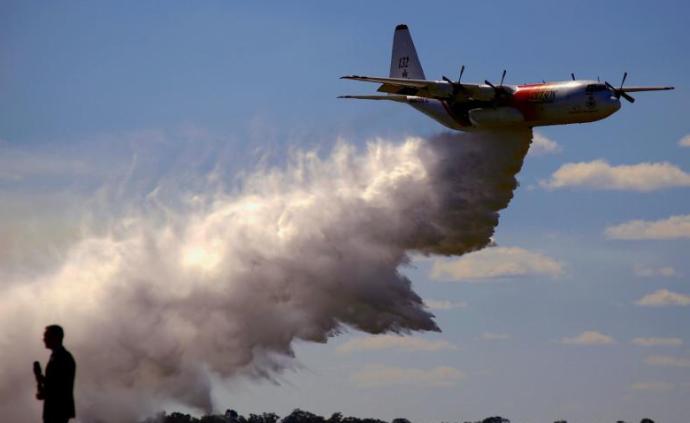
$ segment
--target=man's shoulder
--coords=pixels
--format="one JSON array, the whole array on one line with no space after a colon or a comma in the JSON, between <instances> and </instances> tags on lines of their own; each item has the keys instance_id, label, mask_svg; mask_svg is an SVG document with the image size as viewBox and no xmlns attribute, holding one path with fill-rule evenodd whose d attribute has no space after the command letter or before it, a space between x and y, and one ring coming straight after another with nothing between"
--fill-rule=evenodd
<instances>
[{"instance_id":1,"label":"man's shoulder","mask_svg":"<svg viewBox=\"0 0 690 423\"><path fill-rule=\"evenodd\" d=\"M57 349L54 351L54 355L56 359L63 362L74 363L75 363L75 361L72 355L66 348L62 347L62 348Z\"/></svg>"}]
</instances>

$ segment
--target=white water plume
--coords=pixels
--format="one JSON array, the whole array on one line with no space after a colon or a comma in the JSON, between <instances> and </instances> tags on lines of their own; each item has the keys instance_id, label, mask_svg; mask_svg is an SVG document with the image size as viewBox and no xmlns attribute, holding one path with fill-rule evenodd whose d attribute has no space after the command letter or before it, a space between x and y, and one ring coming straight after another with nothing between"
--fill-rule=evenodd
<instances>
[{"instance_id":1,"label":"white water plume","mask_svg":"<svg viewBox=\"0 0 690 423\"><path fill-rule=\"evenodd\" d=\"M205 410L213 409L209 374L230 377L240 374L269 378L289 365L294 340L324 342L347 327L373 334L439 330L432 316L399 268L409 262L409 253L458 255L487 246L498 222L498 212L509 204L530 140L530 132L508 132L489 135L443 134L430 139L410 138L398 143L375 139L362 152L342 141L325 159L314 153L298 153L284 168L257 171L244 179L239 192L195 193L171 208L141 204L138 212L118 217L107 234L86 236L67 251L58 269L31 280L0 285L0 324L4 335L0 343L0 413L6 421L36 420L41 406L34 400L30 364L34 359L46 356L39 339L46 324L59 323L66 329L65 343L77 359L77 413L81 421L131 422L158 410L161 403L171 401Z\"/></svg>"}]
</instances>

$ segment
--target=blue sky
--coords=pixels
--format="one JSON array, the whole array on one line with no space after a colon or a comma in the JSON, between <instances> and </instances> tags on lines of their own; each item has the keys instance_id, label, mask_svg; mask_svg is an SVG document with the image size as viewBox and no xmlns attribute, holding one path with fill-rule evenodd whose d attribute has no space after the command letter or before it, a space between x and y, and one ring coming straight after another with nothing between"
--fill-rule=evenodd
<instances>
[{"instance_id":1,"label":"blue sky","mask_svg":"<svg viewBox=\"0 0 690 423\"><path fill-rule=\"evenodd\" d=\"M52 267L49 251L71 245L79 239L83 214L97 219L107 209L134 202L159 181L181 176L189 184L221 162L227 179L252 169L263 153L280 166L288 150L316 148L325 155L340 136L359 147L375 136L393 140L435 134L444 128L413 110L400 105L336 100L336 95L372 92L375 87L337 79L345 74L387 75L393 29L399 22L409 24L427 78L456 77L461 64L467 66L464 81L496 80L508 68L507 83L568 79L571 71L580 78L608 80L616 86L626 70L629 85L675 85L676 91L636 94L636 101L602 122L538 129L539 135L558 144L558 150L529 156L518 178L521 183L509 208L502 213L495 238L501 248L519 248L519 260L557 263L557 270L531 267L486 278L477 273L467 281L440 281L432 275L438 258L420 258L403 270L423 298L452 301L457 307L436 312L442 334L416 336L436 347L405 346L393 341L377 350L360 346L343 353L343 345L366 336L352 331L323 345L299 343L296 353L302 369L284 374L280 386L243 379L218 383L215 397L242 412L274 410L284 414L297 406L325 414L340 410L347 414L382 417L409 416L419 421L468 420L498 414L520 421L591 421L638 420L645 416L679 423L690 414L690 263L690 222L690 148L679 144L690 133L688 87L690 35L687 2L375 2L59 2L4 2L0 6L0 103L0 235L1 275ZM673 216L685 216L686 222L653 239L606 236L606 229L636 220L661 223ZM564 164L591 163L600 158L610 165L601 177L549 189L545 185ZM377 365L396 370L388 385L367 386L358 375L376 371ZM453 369L446 384L408 381L435 380L434 368ZM662 164L669 173L643 173L638 164ZM622 172L622 165L634 166L618 183L604 181ZM127 176L119 192L100 189ZM651 302L648 306L642 298L662 291ZM666 181L640 187L657 177Z\"/></svg>"}]
</instances>

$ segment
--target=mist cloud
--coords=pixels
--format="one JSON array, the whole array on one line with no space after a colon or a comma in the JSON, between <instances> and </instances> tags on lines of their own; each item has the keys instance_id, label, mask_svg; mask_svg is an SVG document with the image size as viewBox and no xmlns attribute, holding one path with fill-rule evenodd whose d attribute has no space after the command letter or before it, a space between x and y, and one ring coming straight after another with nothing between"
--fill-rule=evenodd
<instances>
[{"instance_id":1,"label":"mist cloud","mask_svg":"<svg viewBox=\"0 0 690 423\"><path fill-rule=\"evenodd\" d=\"M87 421L130 422L157 410L163 402L173 402L204 410L212 409L210 374L224 379L238 375L269 379L292 364L294 340L324 342L349 327L371 334L439 331L432 315L399 269L410 261L408 253L459 255L487 246L498 222L498 211L507 206L517 185L515 175L520 169L530 141L529 132L486 135L443 134L429 139L410 138L397 143L377 139L361 151L342 141L326 159L313 152L295 153L284 168L260 169L245 176L237 190L210 189L184 194L170 204L160 201L154 188L143 204L114 207L107 228L85 235L64 253L64 260L52 271L1 286L0 315L4 337L0 343L0 414L9 421L37 420L40 406L34 399L29 363L46 355L39 340L45 325L56 322L66 327L66 344L77 358L77 414ZM388 372L400 381L421 380L433 385L450 385L462 376L455 369L439 368L428 371Z\"/></svg>"}]
</instances>

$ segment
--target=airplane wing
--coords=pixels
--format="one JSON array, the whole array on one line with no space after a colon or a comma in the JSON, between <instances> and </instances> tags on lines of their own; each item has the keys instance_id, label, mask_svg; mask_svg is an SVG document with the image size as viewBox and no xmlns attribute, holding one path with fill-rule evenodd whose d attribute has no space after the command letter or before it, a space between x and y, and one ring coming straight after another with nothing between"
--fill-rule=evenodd
<instances>
[{"instance_id":1,"label":"airplane wing","mask_svg":"<svg viewBox=\"0 0 690 423\"><path fill-rule=\"evenodd\" d=\"M671 86L641 86L637 87L631 86L633 87L624 87L620 90L624 92L636 92L651 91L672 90L675 88Z\"/></svg>"},{"instance_id":2,"label":"airplane wing","mask_svg":"<svg viewBox=\"0 0 690 423\"><path fill-rule=\"evenodd\" d=\"M338 98L356 99L373 100L385 100L406 103L408 102L408 96L404 95L345 95L341 96L336 97Z\"/></svg>"},{"instance_id":3,"label":"airplane wing","mask_svg":"<svg viewBox=\"0 0 690 423\"><path fill-rule=\"evenodd\" d=\"M376 83L382 83L377 91L391 94L408 95L438 99L448 99L454 97L458 100L466 99L489 100L493 99L495 95L495 90L488 85L466 84L451 83L447 81L436 81L415 79L397 78L374 77L354 75L340 77L344 79Z\"/></svg>"}]
</instances>

